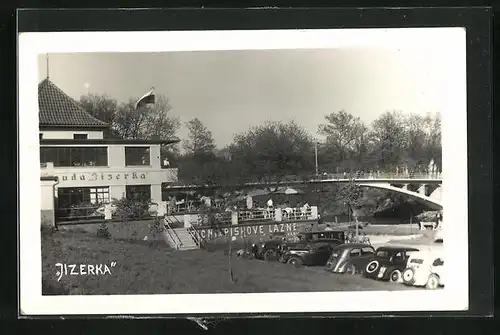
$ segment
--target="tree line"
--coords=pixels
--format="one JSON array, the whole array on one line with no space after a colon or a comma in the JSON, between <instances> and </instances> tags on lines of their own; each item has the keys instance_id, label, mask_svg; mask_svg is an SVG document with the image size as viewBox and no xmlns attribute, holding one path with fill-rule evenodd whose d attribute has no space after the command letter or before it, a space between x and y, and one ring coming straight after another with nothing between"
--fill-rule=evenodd
<instances>
[{"instance_id":1,"label":"tree line","mask_svg":"<svg viewBox=\"0 0 500 335\"><path fill-rule=\"evenodd\" d=\"M183 183L216 184L220 185L256 181L278 180L291 176L301 177L316 174L316 158L319 173L366 172L406 170L412 172L423 172L433 159L440 170L441 164L441 114L406 114L400 111L387 111L369 124L364 123L360 118L342 110L325 115L324 123L318 125L317 134L312 134L301 125L294 122L269 121L250 128L245 132L234 135L233 142L222 148L217 148L211 131L199 119L195 118L187 122L188 138L177 145L164 146L161 154L174 166L179 168L179 178ZM106 136L125 139L171 139L176 137L182 124L179 117L174 115L168 98L157 94L155 105L134 110L134 97L121 104L106 95L89 94L81 97L80 103L87 112L111 125L110 131Z\"/></svg>"}]
</instances>

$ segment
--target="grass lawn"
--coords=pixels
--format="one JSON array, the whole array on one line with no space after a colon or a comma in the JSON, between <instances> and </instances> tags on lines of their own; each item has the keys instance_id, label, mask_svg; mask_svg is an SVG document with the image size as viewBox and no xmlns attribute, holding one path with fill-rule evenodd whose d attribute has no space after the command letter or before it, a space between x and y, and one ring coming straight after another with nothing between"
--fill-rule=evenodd
<instances>
[{"instance_id":1,"label":"grass lawn","mask_svg":"<svg viewBox=\"0 0 500 335\"><path fill-rule=\"evenodd\" d=\"M327 273L321 268L305 268L297 269L287 265L254 260L237 259L234 255L232 262L235 282L231 282L228 272L228 255L221 250L210 251L198 250L184 251L170 250L161 241L153 244L143 241L133 242L99 238L87 232L73 230L55 232L42 238L43 294L170 294L193 293L247 293L366 290L399 290L410 289L403 285L380 282L359 277L351 277ZM58 283L55 263L78 264L107 264L111 272L99 275L66 275ZM116 266L110 267L111 262L116 262Z\"/></svg>"}]
</instances>

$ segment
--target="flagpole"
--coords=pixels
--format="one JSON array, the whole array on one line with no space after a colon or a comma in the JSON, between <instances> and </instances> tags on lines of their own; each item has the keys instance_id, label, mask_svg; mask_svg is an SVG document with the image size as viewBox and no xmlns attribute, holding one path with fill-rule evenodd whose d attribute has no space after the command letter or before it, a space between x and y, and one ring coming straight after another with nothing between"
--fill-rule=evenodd
<instances>
[{"instance_id":1,"label":"flagpole","mask_svg":"<svg viewBox=\"0 0 500 335\"><path fill-rule=\"evenodd\" d=\"M46 57L46 78L49 79L49 56L47 52Z\"/></svg>"}]
</instances>

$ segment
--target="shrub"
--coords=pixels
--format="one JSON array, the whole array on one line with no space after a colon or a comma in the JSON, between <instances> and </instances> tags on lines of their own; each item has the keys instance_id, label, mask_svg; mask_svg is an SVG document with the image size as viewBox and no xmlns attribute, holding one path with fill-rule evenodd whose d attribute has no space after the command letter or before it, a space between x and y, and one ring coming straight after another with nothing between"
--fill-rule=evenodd
<instances>
[{"instance_id":1,"label":"shrub","mask_svg":"<svg viewBox=\"0 0 500 335\"><path fill-rule=\"evenodd\" d=\"M161 218L157 217L156 216L153 220L153 223L149 226L150 234L151 234L153 238L157 236L163 232L163 225L161 221Z\"/></svg>"},{"instance_id":2,"label":"shrub","mask_svg":"<svg viewBox=\"0 0 500 335\"><path fill-rule=\"evenodd\" d=\"M96 234L97 236L102 238L109 239L111 238L111 235L107 226L105 222L103 222L99 227Z\"/></svg>"},{"instance_id":3,"label":"shrub","mask_svg":"<svg viewBox=\"0 0 500 335\"><path fill-rule=\"evenodd\" d=\"M416 220L420 222L424 222L435 221L438 215L442 215L442 211L426 211L416 216L415 217Z\"/></svg>"},{"instance_id":4,"label":"shrub","mask_svg":"<svg viewBox=\"0 0 500 335\"><path fill-rule=\"evenodd\" d=\"M151 216L149 211L150 207L153 203L145 200L131 199L125 197L120 199L113 199L112 204L116 209L113 216L120 220L125 222L136 219L142 219Z\"/></svg>"},{"instance_id":5,"label":"shrub","mask_svg":"<svg viewBox=\"0 0 500 335\"><path fill-rule=\"evenodd\" d=\"M76 205L72 206L71 210L70 208L69 218L83 218L92 216L96 216L96 212L99 207L99 205L92 204L87 202L83 202Z\"/></svg>"}]
</instances>

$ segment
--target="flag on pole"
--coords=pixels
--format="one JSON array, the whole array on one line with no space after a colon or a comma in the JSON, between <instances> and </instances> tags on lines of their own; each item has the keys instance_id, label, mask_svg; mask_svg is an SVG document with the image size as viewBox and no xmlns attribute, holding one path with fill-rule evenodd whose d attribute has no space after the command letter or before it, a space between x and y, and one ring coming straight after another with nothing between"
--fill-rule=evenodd
<instances>
[{"instance_id":1,"label":"flag on pole","mask_svg":"<svg viewBox=\"0 0 500 335\"><path fill-rule=\"evenodd\" d=\"M154 86L151 90L138 99L136 103L135 104L135 109L137 109L142 106L149 104L154 104L155 100Z\"/></svg>"}]
</instances>

